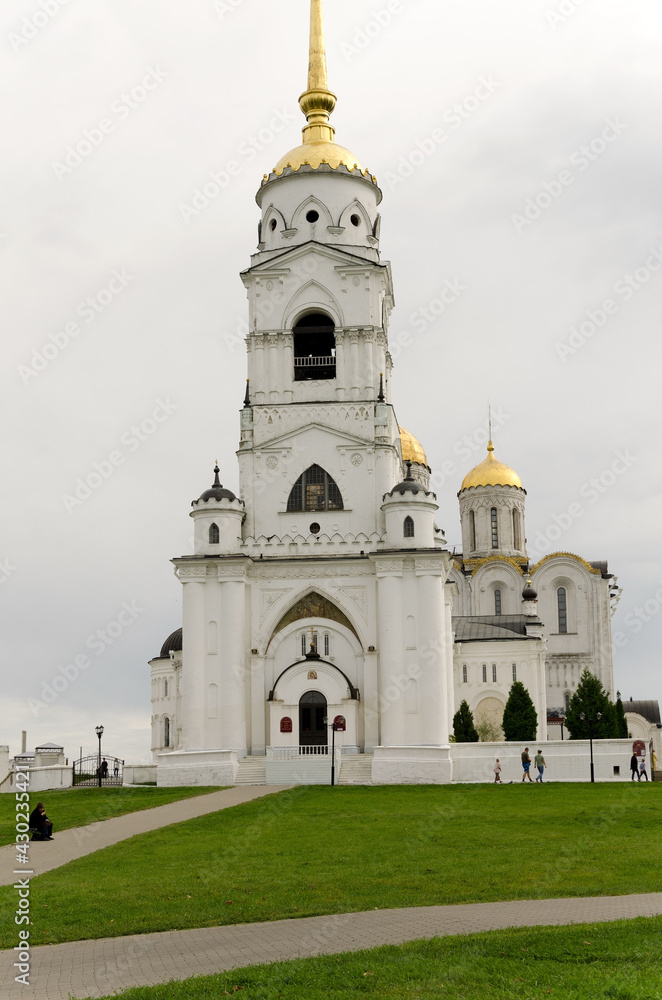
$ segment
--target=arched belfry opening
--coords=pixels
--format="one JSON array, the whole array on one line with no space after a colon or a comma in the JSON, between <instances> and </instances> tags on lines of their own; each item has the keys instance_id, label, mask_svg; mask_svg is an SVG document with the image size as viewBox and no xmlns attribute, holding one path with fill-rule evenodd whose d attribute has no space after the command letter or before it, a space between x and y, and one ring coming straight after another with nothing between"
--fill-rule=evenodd
<instances>
[{"instance_id":1,"label":"arched belfry opening","mask_svg":"<svg viewBox=\"0 0 662 1000\"><path fill-rule=\"evenodd\" d=\"M336 357L335 326L330 317L321 313L313 313L300 318L293 328L294 346L294 380L327 380L336 378Z\"/></svg>"}]
</instances>

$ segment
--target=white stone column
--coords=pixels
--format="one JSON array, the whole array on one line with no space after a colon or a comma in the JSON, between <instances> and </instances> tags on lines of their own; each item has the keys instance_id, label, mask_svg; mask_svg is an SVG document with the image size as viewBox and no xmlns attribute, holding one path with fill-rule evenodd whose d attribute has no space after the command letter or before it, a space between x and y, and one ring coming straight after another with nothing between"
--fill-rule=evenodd
<instances>
[{"instance_id":1,"label":"white stone column","mask_svg":"<svg viewBox=\"0 0 662 1000\"><path fill-rule=\"evenodd\" d=\"M181 744L184 749L204 749L204 730L206 714L205 703L206 686L205 669L205 638L206 634L205 619L205 578L201 575L207 571L204 566L189 569L181 568L178 576L183 584L183 653L182 682Z\"/></svg>"},{"instance_id":2,"label":"white stone column","mask_svg":"<svg viewBox=\"0 0 662 1000\"><path fill-rule=\"evenodd\" d=\"M378 676L378 654L372 650L365 653L364 664L364 676L362 698L361 702L364 720L364 744L365 752L372 752L374 746L379 745L379 712L378 707L379 703Z\"/></svg>"},{"instance_id":3,"label":"white stone column","mask_svg":"<svg viewBox=\"0 0 662 1000\"><path fill-rule=\"evenodd\" d=\"M359 347L358 343L359 335L357 330L349 331L350 351L350 398L355 400L359 398L359 387L360 383L359 376Z\"/></svg>"},{"instance_id":4,"label":"white stone column","mask_svg":"<svg viewBox=\"0 0 662 1000\"><path fill-rule=\"evenodd\" d=\"M449 735L444 731L447 714L447 690L444 672L444 617L443 566L438 558L416 559L416 582L419 660L420 672L419 682L421 723L420 742L425 745L446 745Z\"/></svg>"},{"instance_id":5,"label":"white stone column","mask_svg":"<svg viewBox=\"0 0 662 1000\"><path fill-rule=\"evenodd\" d=\"M278 402L281 385L279 367L280 355L277 342L277 336L270 335L268 340L269 346L269 392L268 397L271 402Z\"/></svg>"},{"instance_id":6,"label":"white stone column","mask_svg":"<svg viewBox=\"0 0 662 1000\"><path fill-rule=\"evenodd\" d=\"M245 754L247 744L246 705L246 652L245 621L246 585L243 579L225 579L220 576L221 566L219 572L221 587L221 673L220 710L222 721L222 748L238 750L241 755Z\"/></svg>"},{"instance_id":7,"label":"white stone column","mask_svg":"<svg viewBox=\"0 0 662 1000\"><path fill-rule=\"evenodd\" d=\"M336 330L336 387L335 385L336 398L339 402L345 400L347 393L348 366L347 359L348 340L347 336L343 330Z\"/></svg>"},{"instance_id":8,"label":"white stone column","mask_svg":"<svg viewBox=\"0 0 662 1000\"><path fill-rule=\"evenodd\" d=\"M294 347L292 334L282 334L283 351L282 349L283 365L282 378L283 402L287 403L292 401L293 395L293 391L291 385L294 379Z\"/></svg>"},{"instance_id":9,"label":"white stone column","mask_svg":"<svg viewBox=\"0 0 662 1000\"><path fill-rule=\"evenodd\" d=\"M253 755L264 755L266 751L266 737L265 733L266 719L266 702L264 656L254 655L251 658L250 691L251 730L250 751Z\"/></svg>"},{"instance_id":10,"label":"white stone column","mask_svg":"<svg viewBox=\"0 0 662 1000\"><path fill-rule=\"evenodd\" d=\"M251 382L252 396L252 401L257 403L264 402L266 398L265 355L265 340L263 335L259 334L254 337L254 356L255 360L254 373L254 381Z\"/></svg>"},{"instance_id":11,"label":"white stone column","mask_svg":"<svg viewBox=\"0 0 662 1000\"><path fill-rule=\"evenodd\" d=\"M402 583L403 562L399 561L377 562L378 594L378 640L379 644L378 697L380 724L379 744L383 746L401 746L404 742L404 676L403 619L402 612L403 602Z\"/></svg>"},{"instance_id":12,"label":"white stone column","mask_svg":"<svg viewBox=\"0 0 662 1000\"><path fill-rule=\"evenodd\" d=\"M375 366L373 358L373 352L374 348L373 339L374 335L371 331L363 334L362 368L363 398L367 399L376 398L378 387L379 372L375 373Z\"/></svg>"}]
</instances>

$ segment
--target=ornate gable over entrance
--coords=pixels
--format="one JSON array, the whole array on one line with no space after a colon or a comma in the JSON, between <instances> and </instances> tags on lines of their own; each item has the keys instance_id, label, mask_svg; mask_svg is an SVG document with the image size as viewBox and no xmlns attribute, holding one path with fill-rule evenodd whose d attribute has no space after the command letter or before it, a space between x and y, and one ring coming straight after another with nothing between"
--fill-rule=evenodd
<instances>
[{"instance_id":1,"label":"ornate gable over entrance","mask_svg":"<svg viewBox=\"0 0 662 1000\"><path fill-rule=\"evenodd\" d=\"M281 619L275 628L272 637L289 625L296 621L309 618L325 619L337 622L352 632L360 643L360 638L351 622L343 612L333 602L316 592L311 592L295 604Z\"/></svg>"}]
</instances>

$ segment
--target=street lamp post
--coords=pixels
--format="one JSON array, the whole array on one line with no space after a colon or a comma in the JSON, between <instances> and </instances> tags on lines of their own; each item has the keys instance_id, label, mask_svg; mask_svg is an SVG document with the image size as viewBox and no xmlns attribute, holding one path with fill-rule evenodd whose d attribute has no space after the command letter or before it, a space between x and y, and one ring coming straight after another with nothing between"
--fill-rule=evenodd
<instances>
[{"instance_id":1,"label":"street lamp post","mask_svg":"<svg viewBox=\"0 0 662 1000\"><path fill-rule=\"evenodd\" d=\"M589 728L590 752L590 767L591 781L593 784L595 780L594 775L594 766L592 740L592 729L593 723L601 719L601 712L596 713L595 719L592 719L583 712L579 716L582 721L587 720Z\"/></svg>"},{"instance_id":2,"label":"street lamp post","mask_svg":"<svg viewBox=\"0 0 662 1000\"><path fill-rule=\"evenodd\" d=\"M101 760L101 740L104 730L103 725L98 725L95 729L98 739L98 766L97 770L98 782L98 787L102 787Z\"/></svg>"},{"instance_id":3,"label":"street lamp post","mask_svg":"<svg viewBox=\"0 0 662 1000\"><path fill-rule=\"evenodd\" d=\"M331 786L335 786L335 739L336 725L335 720L329 724L328 717L325 717L324 721L328 728L331 728L332 734L332 743L331 766Z\"/></svg>"}]
</instances>

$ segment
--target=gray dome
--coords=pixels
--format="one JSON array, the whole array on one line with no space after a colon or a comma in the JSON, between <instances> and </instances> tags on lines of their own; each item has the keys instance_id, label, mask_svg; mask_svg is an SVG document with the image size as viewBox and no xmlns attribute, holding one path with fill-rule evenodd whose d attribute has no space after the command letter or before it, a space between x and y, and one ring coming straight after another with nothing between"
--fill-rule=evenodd
<instances>
[{"instance_id":1,"label":"gray dome","mask_svg":"<svg viewBox=\"0 0 662 1000\"><path fill-rule=\"evenodd\" d=\"M181 651L183 643L183 629L179 628L170 634L163 644L158 658L168 658L171 651Z\"/></svg>"},{"instance_id":2,"label":"gray dome","mask_svg":"<svg viewBox=\"0 0 662 1000\"><path fill-rule=\"evenodd\" d=\"M237 498L233 492L223 487L219 479L219 468L217 464L214 469L215 477L212 487L204 492L197 501L192 501L192 506L201 502L205 502L211 499L219 501L225 499L236 502Z\"/></svg>"},{"instance_id":3,"label":"gray dome","mask_svg":"<svg viewBox=\"0 0 662 1000\"><path fill-rule=\"evenodd\" d=\"M388 493L384 495L384 500L386 496L393 496L396 492L404 496L407 493L417 494L421 493L427 496L435 496L432 492L427 490L419 483L415 480L411 474L411 468L412 462L408 460L406 463L408 471L404 480L398 484Z\"/></svg>"}]
</instances>

